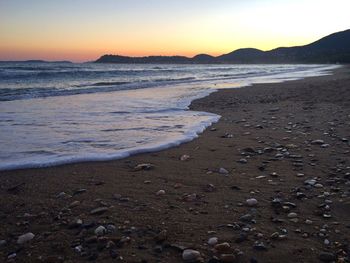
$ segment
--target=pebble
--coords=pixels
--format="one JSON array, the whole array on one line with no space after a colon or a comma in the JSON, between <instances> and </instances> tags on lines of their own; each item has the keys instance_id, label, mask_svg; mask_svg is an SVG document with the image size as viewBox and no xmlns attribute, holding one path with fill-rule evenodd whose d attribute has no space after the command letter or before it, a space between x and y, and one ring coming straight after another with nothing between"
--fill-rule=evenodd
<instances>
[{"instance_id":1,"label":"pebble","mask_svg":"<svg viewBox=\"0 0 350 263\"><path fill-rule=\"evenodd\" d=\"M221 167L219 170L219 173L222 174L228 174L229 173L226 169Z\"/></svg>"},{"instance_id":2,"label":"pebble","mask_svg":"<svg viewBox=\"0 0 350 263\"><path fill-rule=\"evenodd\" d=\"M214 248L217 252L222 253L228 252L231 248L230 244L226 242L223 243L217 244L216 244Z\"/></svg>"},{"instance_id":3,"label":"pebble","mask_svg":"<svg viewBox=\"0 0 350 263\"><path fill-rule=\"evenodd\" d=\"M311 144L316 145L320 145L324 144L324 141L319 139L317 140L313 140L311 143Z\"/></svg>"},{"instance_id":4,"label":"pebble","mask_svg":"<svg viewBox=\"0 0 350 263\"><path fill-rule=\"evenodd\" d=\"M238 162L242 164L246 164L248 161L245 159L243 158L238 161Z\"/></svg>"},{"instance_id":5,"label":"pebble","mask_svg":"<svg viewBox=\"0 0 350 263\"><path fill-rule=\"evenodd\" d=\"M97 236L102 236L107 233L107 229L103 226L100 226L96 228L95 231L94 231Z\"/></svg>"},{"instance_id":6,"label":"pebble","mask_svg":"<svg viewBox=\"0 0 350 263\"><path fill-rule=\"evenodd\" d=\"M255 206L259 203L258 202L255 198L251 198L246 200L246 204L251 207Z\"/></svg>"},{"instance_id":7,"label":"pebble","mask_svg":"<svg viewBox=\"0 0 350 263\"><path fill-rule=\"evenodd\" d=\"M20 245L32 240L35 236L34 234L29 232L29 233L24 234L20 236L19 237L17 241L17 244L21 244Z\"/></svg>"},{"instance_id":8,"label":"pebble","mask_svg":"<svg viewBox=\"0 0 350 263\"><path fill-rule=\"evenodd\" d=\"M145 163L143 164L139 164L134 167L135 172L136 171L146 170L150 170L155 167L151 164L149 163Z\"/></svg>"},{"instance_id":9,"label":"pebble","mask_svg":"<svg viewBox=\"0 0 350 263\"><path fill-rule=\"evenodd\" d=\"M165 190L160 190L156 192L156 195L159 196L165 195L166 191L165 193Z\"/></svg>"},{"instance_id":10,"label":"pebble","mask_svg":"<svg viewBox=\"0 0 350 263\"><path fill-rule=\"evenodd\" d=\"M209 238L208 243L208 245L212 246L216 246L214 245L218 244L218 238L216 237L211 237L213 238Z\"/></svg>"},{"instance_id":11,"label":"pebble","mask_svg":"<svg viewBox=\"0 0 350 263\"><path fill-rule=\"evenodd\" d=\"M246 214L240 217L240 221L247 222L249 222L253 220L253 216L250 214Z\"/></svg>"},{"instance_id":12,"label":"pebble","mask_svg":"<svg viewBox=\"0 0 350 263\"><path fill-rule=\"evenodd\" d=\"M297 218L298 214L297 216L297 213L292 212L288 214L288 218Z\"/></svg>"},{"instance_id":13,"label":"pebble","mask_svg":"<svg viewBox=\"0 0 350 263\"><path fill-rule=\"evenodd\" d=\"M195 250L189 249L187 249L183 251L182 256L182 257L185 262L195 262L199 260L201 256L200 252Z\"/></svg>"},{"instance_id":14,"label":"pebble","mask_svg":"<svg viewBox=\"0 0 350 263\"><path fill-rule=\"evenodd\" d=\"M108 212L108 207L99 207L90 211L90 214L95 215L99 215L105 213L107 210Z\"/></svg>"},{"instance_id":15,"label":"pebble","mask_svg":"<svg viewBox=\"0 0 350 263\"><path fill-rule=\"evenodd\" d=\"M313 224L313 221L308 219L306 221L305 219L305 223L309 225Z\"/></svg>"},{"instance_id":16,"label":"pebble","mask_svg":"<svg viewBox=\"0 0 350 263\"><path fill-rule=\"evenodd\" d=\"M180 158L181 161L185 161L191 158L189 157L191 156L184 154L186 155L182 155Z\"/></svg>"},{"instance_id":17,"label":"pebble","mask_svg":"<svg viewBox=\"0 0 350 263\"><path fill-rule=\"evenodd\" d=\"M80 205L80 201L76 201L72 202L69 206L69 208L73 208L76 207Z\"/></svg>"}]
</instances>

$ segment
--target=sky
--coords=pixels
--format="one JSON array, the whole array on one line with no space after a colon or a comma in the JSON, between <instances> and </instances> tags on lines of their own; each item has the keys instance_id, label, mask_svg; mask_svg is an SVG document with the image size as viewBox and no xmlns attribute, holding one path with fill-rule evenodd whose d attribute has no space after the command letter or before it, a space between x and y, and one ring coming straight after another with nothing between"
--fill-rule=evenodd
<instances>
[{"instance_id":1,"label":"sky","mask_svg":"<svg viewBox=\"0 0 350 263\"><path fill-rule=\"evenodd\" d=\"M133 56L162 55L179 55L192 56L202 53L217 55L228 53L239 48L250 47L268 50L281 46L291 46L307 44L329 34L350 28L349 12L350 8L350 0L188 0L61 0L57 1L41 0L0 0L0 60L24 60L28 59L67 60L79 62L94 60L104 54L115 54Z\"/></svg>"}]
</instances>

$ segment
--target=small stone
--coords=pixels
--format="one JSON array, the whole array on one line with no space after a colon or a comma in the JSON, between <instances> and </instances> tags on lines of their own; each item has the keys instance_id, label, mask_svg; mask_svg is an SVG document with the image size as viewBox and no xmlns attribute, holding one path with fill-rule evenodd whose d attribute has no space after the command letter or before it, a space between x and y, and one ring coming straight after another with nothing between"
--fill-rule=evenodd
<instances>
[{"instance_id":1,"label":"small stone","mask_svg":"<svg viewBox=\"0 0 350 263\"><path fill-rule=\"evenodd\" d=\"M155 167L153 165L148 163L143 163L145 164L139 164L134 167L134 171L149 170L150 170Z\"/></svg>"},{"instance_id":2,"label":"small stone","mask_svg":"<svg viewBox=\"0 0 350 263\"><path fill-rule=\"evenodd\" d=\"M228 174L229 172L224 168L220 168L219 171L220 174Z\"/></svg>"},{"instance_id":3,"label":"small stone","mask_svg":"<svg viewBox=\"0 0 350 263\"><path fill-rule=\"evenodd\" d=\"M250 214L246 214L240 217L240 221L247 222L249 222L253 220L253 216Z\"/></svg>"},{"instance_id":4,"label":"small stone","mask_svg":"<svg viewBox=\"0 0 350 263\"><path fill-rule=\"evenodd\" d=\"M246 204L251 207L255 206L259 203L258 202L255 198L251 198L246 200Z\"/></svg>"},{"instance_id":5,"label":"small stone","mask_svg":"<svg viewBox=\"0 0 350 263\"><path fill-rule=\"evenodd\" d=\"M217 243L214 247L214 248L217 252L222 253L229 252L231 248L230 244L226 242L218 244Z\"/></svg>"},{"instance_id":6,"label":"small stone","mask_svg":"<svg viewBox=\"0 0 350 263\"><path fill-rule=\"evenodd\" d=\"M207 192L214 192L216 188L213 184L208 184L204 187L204 191Z\"/></svg>"},{"instance_id":7,"label":"small stone","mask_svg":"<svg viewBox=\"0 0 350 263\"><path fill-rule=\"evenodd\" d=\"M29 232L29 233L24 234L20 236L19 237L17 241L17 244L21 244L20 245L30 241L36 236L34 234Z\"/></svg>"},{"instance_id":8,"label":"small stone","mask_svg":"<svg viewBox=\"0 0 350 263\"><path fill-rule=\"evenodd\" d=\"M208 245L212 246L216 246L214 245L218 244L218 238L216 237L211 237L213 238L209 238L208 243Z\"/></svg>"},{"instance_id":9,"label":"small stone","mask_svg":"<svg viewBox=\"0 0 350 263\"><path fill-rule=\"evenodd\" d=\"M166 191L165 193L165 190L160 190L156 192L156 195L159 196L165 195Z\"/></svg>"},{"instance_id":10,"label":"small stone","mask_svg":"<svg viewBox=\"0 0 350 263\"><path fill-rule=\"evenodd\" d=\"M189 249L187 249L183 251L182 256L182 257L185 262L195 262L199 260L201 256L200 252L195 250Z\"/></svg>"},{"instance_id":11,"label":"small stone","mask_svg":"<svg viewBox=\"0 0 350 263\"><path fill-rule=\"evenodd\" d=\"M313 221L308 219L306 221L305 219L305 223L309 225L313 224Z\"/></svg>"},{"instance_id":12,"label":"small stone","mask_svg":"<svg viewBox=\"0 0 350 263\"><path fill-rule=\"evenodd\" d=\"M73 202L67 207L72 208L79 206L80 205L80 201L75 201Z\"/></svg>"},{"instance_id":13,"label":"small stone","mask_svg":"<svg viewBox=\"0 0 350 263\"><path fill-rule=\"evenodd\" d=\"M331 262L336 260L336 256L332 253L328 252L322 252L321 254L320 252L319 258L321 261L326 262Z\"/></svg>"},{"instance_id":14,"label":"small stone","mask_svg":"<svg viewBox=\"0 0 350 263\"><path fill-rule=\"evenodd\" d=\"M267 248L264 244L263 242L256 242L253 247L255 250L261 250L259 251L267 250Z\"/></svg>"},{"instance_id":15,"label":"small stone","mask_svg":"<svg viewBox=\"0 0 350 263\"><path fill-rule=\"evenodd\" d=\"M11 260L12 259L16 258L17 254L16 253L12 253L8 255L7 259Z\"/></svg>"},{"instance_id":16,"label":"small stone","mask_svg":"<svg viewBox=\"0 0 350 263\"><path fill-rule=\"evenodd\" d=\"M324 240L324 245L328 246L330 243L331 242L327 239Z\"/></svg>"},{"instance_id":17,"label":"small stone","mask_svg":"<svg viewBox=\"0 0 350 263\"><path fill-rule=\"evenodd\" d=\"M108 212L108 207L99 207L90 211L90 214L95 215L99 215L105 213L107 210Z\"/></svg>"},{"instance_id":18,"label":"small stone","mask_svg":"<svg viewBox=\"0 0 350 263\"><path fill-rule=\"evenodd\" d=\"M97 236L102 236L106 234L107 233L107 229L103 226L100 226L96 228L95 231L94 231Z\"/></svg>"},{"instance_id":19,"label":"small stone","mask_svg":"<svg viewBox=\"0 0 350 263\"><path fill-rule=\"evenodd\" d=\"M288 214L288 218L297 218L298 214L297 216L297 213L292 212Z\"/></svg>"},{"instance_id":20,"label":"small stone","mask_svg":"<svg viewBox=\"0 0 350 263\"><path fill-rule=\"evenodd\" d=\"M185 161L191 158L189 157L191 156L184 154L186 155L182 155L180 158L181 161Z\"/></svg>"},{"instance_id":21,"label":"small stone","mask_svg":"<svg viewBox=\"0 0 350 263\"><path fill-rule=\"evenodd\" d=\"M242 160L241 158L238 162L242 164L246 164L248 162L247 159L242 158Z\"/></svg>"},{"instance_id":22,"label":"small stone","mask_svg":"<svg viewBox=\"0 0 350 263\"><path fill-rule=\"evenodd\" d=\"M320 145L324 144L324 141L319 139L317 140L313 140L311 143L311 144L316 145Z\"/></svg>"}]
</instances>

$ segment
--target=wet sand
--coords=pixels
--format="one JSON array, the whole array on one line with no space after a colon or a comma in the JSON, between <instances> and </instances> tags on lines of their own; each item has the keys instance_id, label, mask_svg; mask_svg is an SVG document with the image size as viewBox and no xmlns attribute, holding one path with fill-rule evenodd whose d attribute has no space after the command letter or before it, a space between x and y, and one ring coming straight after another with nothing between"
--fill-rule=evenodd
<instances>
[{"instance_id":1,"label":"wet sand","mask_svg":"<svg viewBox=\"0 0 350 263\"><path fill-rule=\"evenodd\" d=\"M117 161L83 163L40 169L31 169L0 172L0 262L83 262L89 261L104 262L182 262L183 250L189 248L200 252L199 262L348 262L350 227L350 67L344 67L334 71L333 75L275 84L260 84L245 88L222 90L192 103L191 109L221 114L221 120L208 129L196 140L172 149L150 154L143 154ZM23 237L31 240L18 245L18 237L27 233L34 233L34 239L29 235ZM213 246L208 245L208 238L217 237L219 245Z\"/></svg>"}]
</instances>

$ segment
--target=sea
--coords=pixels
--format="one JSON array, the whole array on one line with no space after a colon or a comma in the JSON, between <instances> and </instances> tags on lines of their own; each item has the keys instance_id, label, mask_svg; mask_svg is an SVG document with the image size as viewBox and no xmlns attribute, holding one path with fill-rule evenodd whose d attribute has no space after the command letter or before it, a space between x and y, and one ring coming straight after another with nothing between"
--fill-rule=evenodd
<instances>
[{"instance_id":1,"label":"sea","mask_svg":"<svg viewBox=\"0 0 350 263\"><path fill-rule=\"evenodd\" d=\"M121 64L23 62L0 62L0 170L43 167L77 162L96 161L103 161L123 158L140 153L152 152L176 146L194 139L209 126L219 120L220 116L213 113L189 110L189 106L192 101L207 96L211 93L224 88L247 88L255 83L273 83L329 74L337 66L331 65L187 65Z\"/></svg>"}]
</instances>

